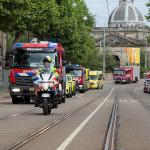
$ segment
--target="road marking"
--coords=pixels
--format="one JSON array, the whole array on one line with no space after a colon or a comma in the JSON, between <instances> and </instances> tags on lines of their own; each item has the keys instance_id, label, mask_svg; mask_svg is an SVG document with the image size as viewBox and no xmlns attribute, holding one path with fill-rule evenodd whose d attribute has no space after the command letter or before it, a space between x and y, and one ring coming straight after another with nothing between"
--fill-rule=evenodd
<instances>
[{"instance_id":1,"label":"road marking","mask_svg":"<svg viewBox=\"0 0 150 150\"><path fill-rule=\"evenodd\" d=\"M128 99L121 99L120 98L119 103L133 103L137 102L137 100L131 99L126 100Z\"/></svg>"},{"instance_id":2,"label":"road marking","mask_svg":"<svg viewBox=\"0 0 150 150\"><path fill-rule=\"evenodd\" d=\"M107 100L111 95L114 89L114 87L109 94L104 100L105 101L101 102L99 106L85 119L73 132L59 147L55 150L65 150L66 148L73 140L77 135L84 127L89 121L98 111L105 103Z\"/></svg>"},{"instance_id":3,"label":"road marking","mask_svg":"<svg viewBox=\"0 0 150 150\"><path fill-rule=\"evenodd\" d=\"M9 117L14 117L20 115L18 114L14 114Z\"/></svg>"}]
</instances>

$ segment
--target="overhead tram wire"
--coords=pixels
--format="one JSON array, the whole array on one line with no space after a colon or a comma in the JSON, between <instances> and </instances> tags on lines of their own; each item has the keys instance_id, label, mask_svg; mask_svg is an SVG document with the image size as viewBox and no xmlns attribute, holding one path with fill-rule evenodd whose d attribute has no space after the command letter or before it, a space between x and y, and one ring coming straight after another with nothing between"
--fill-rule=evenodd
<instances>
[{"instance_id":1,"label":"overhead tram wire","mask_svg":"<svg viewBox=\"0 0 150 150\"><path fill-rule=\"evenodd\" d=\"M107 8L108 14L108 18L109 16L109 5L108 0L106 0Z\"/></svg>"}]
</instances>

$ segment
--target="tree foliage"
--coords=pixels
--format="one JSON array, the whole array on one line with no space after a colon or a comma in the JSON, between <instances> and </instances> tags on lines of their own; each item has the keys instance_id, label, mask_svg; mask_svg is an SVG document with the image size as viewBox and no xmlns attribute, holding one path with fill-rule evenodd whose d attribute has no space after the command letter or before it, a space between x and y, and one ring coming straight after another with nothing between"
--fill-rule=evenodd
<instances>
[{"instance_id":1,"label":"tree foliage","mask_svg":"<svg viewBox=\"0 0 150 150\"><path fill-rule=\"evenodd\" d=\"M67 0L62 0L59 6L61 6L59 8L61 13L60 16L61 20L59 34L60 32L60 37L61 41L65 47L66 51L66 58L67 60L73 62L71 63L75 63L77 62L84 65L89 55L91 55L91 51L92 52L94 53L95 45L95 41L94 41L92 36L90 35L92 31L94 22L93 16L90 14L85 3L84 2L80 0L76 0L76 5L72 5L74 4L73 1ZM87 18L87 20L85 19L83 18Z\"/></svg>"},{"instance_id":2,"label":"tree foliage","mask_svg":"<svg viewBox=\"0 0 150 150\"><path fill-rule=\"evenodd\" d=\"M24 31L26 28L26 24L24 22L23 18L27 16L26 15L28 11L28 9L30 5L29 6L29 1L27 0L1 0L0 3L0 21L1 19L0 26L0 30L6 32L19 31Z\"/></svg>"},{"instance_id":3,"label":"tree foliage","mask_svg":"<svg viewBox=\"0 0 150 150\"><path fill-rule=\"evenodd\" d=\"M150 20L150 1L146 3L147 9L148 7L148 12L146 16L146 18L149 22Z\"/></svg>"},{"instance_id":4,"label":"tree foliage","mask_svg":"<svg viewBox=\"0 0 150 150\"><path fill-rule=\"evenodd\" d=\"M47 39L57 42L61 42L65 49L66 53L65 57L67 61L71 61L73 63L77 63L82 64L85 66L91 66L96 68L100 68L100 61L97 55L97 51L95 48L95 43L94 39L91 35L94 23L94 18L89 12L88 8L83 0L24 0L0 0L0 20L2 20L0 23L0 30L9 33L15 32L15 38L21 35L18 33L24 33L29 32L35 36L43 40Z\"/></svg>"}]
</instances>

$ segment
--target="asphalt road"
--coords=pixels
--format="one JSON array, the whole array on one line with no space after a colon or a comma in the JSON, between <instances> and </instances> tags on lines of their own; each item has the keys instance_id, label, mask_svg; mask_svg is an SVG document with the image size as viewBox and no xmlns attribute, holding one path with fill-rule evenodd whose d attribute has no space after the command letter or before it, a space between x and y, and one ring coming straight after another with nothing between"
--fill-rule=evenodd
<instances>
[{"instance_id":1,"label":"asphalt road","mask_svg":"<svg viewBox=\"0 0 150 150\"><path fill-rule=\"evenodd\" d=\"M115 137L115 150L149 150L150 144L150 116L150 110L147 106L149 105L150 95L142 92L143 81L141 80L139 83L127 85L116 85L111 82L105 82L104 89L100 90L91 90L83 94L78 94L72 98L67 99L66 103L59 105L59 108L55 110L52 110L52 114L47 116L43 116L41 108L35 108L33 104L27 105L15 105L11 104L11 100L8 96L1 98L0 103L0 150L6 150L23 139L51 124L56 123L47 129L38 136L18 149L25 150L70 150L102 150L104 147L104 142L106 137L107 129L112 109L113 103L115 98L117 98L119 110L118 109L117 125ZM68 116L60 121L58 120L66 116Z\"/></svg>"}]
</instances>

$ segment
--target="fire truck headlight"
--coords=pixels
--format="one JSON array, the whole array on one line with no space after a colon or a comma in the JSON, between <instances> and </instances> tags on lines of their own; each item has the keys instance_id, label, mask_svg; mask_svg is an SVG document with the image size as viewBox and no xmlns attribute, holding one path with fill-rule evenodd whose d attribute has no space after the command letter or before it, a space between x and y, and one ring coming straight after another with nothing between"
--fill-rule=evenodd
<instances>
[{"instance_id":1,"label":"fire truck headlight","mask_svg":"<svg viewBox=\"0 0 150 150\"><path fill-rule=\"evenodd\" d=\"M20 88L15 88L15 87L10 90L13 92L20 92Z\"/></svg>"}]
</instances>

